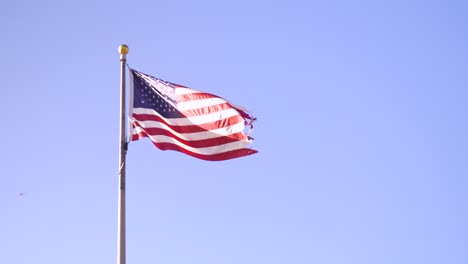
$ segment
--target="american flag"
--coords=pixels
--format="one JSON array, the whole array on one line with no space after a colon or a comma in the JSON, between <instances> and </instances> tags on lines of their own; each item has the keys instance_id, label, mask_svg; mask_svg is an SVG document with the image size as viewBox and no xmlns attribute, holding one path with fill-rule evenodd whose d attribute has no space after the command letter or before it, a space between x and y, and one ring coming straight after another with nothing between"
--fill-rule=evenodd
<instances>
[{"instance_id":1,"label":"american flag","mask_svg":"<svg viewBox=\"0 0 468 264\"><path fill-rule=\"evenodd\" d=\"M153 142L156 147L162 150L175 150L203 160L216 161L232 159L253 154L258 152L248 147L252 143L252 139L249 135L254 119L245 109L234 105L221 97L162 80L146 74L130 69L131 80L131 105L130 109L131 135L132 141L147 137Z\"/></svg>"}]
</instances>

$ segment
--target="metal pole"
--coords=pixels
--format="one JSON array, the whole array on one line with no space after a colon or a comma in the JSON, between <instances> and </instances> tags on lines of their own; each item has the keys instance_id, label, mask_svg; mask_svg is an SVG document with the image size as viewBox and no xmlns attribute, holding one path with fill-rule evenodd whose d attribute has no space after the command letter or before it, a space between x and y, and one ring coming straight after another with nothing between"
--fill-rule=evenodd
<instances>
[{"instance_id":1,"label":"metal pole","mask_svg":"<svg viewBox=\"0 0 468 264\"><path fill-rule=\"evenodd\" d=\"M118 50L120 54L121 70L120 97L120 142L119 165L119 186L118 217L118 245L117 264L126 264L126 219L125 186L126 158L127 144L125 132L126 132L125 93L125 77L126 55L129 49L127 45L124 44L119 46Z\"/></svg>"}]
</instances>

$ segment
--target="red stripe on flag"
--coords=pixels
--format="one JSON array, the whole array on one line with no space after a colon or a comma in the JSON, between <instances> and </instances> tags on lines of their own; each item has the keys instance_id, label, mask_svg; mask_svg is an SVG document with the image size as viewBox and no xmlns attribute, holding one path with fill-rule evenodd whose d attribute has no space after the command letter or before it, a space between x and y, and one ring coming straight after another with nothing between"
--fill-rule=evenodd
<instances>
[{"instance_id":1,"label":"red stripe on flag","mask_svg":"<svg viewBox=\"0 0 468 264\"><path fill-rule=\"evenodd\" d=\"M219 161L232 159L250 155L257 153L258 151L251 149L246 148L238 149L220 153L210 155L206 155L192 152L181 147L177 145L169 143L158 143L152 141L155 146L161 150L172 150L181 152L186 154L203 160L212 161Z\"/></svg>"},{"instance_id":2,"label":"red stripe on flag","mask_svg":"<svg viewBox=\"0 0 468 264\"><path fill-rule=\"evenodd\" d=\"M150 136L155 136L162 135L170 137L186 145L191 147L198 148L208 147L221 145L238 141L247 140L247 138L244 133L240 132L227 136L220 136L206 139L194 140L188 140L175 135L169 131L165 129L157 128L144 128L139 126L144 133L139 132L139 138L143 136L149 137ZM134 123L134 127L138 124Z\"/></svg>"},{"instance_id":3,"label":"red stripe on flag","mask_svg":"<svg viewBox=\"0 0 468 264\"><path fill-rule=\"evenodd\" d=\"M214 122L207 123L198 125L175 126L170 123L170 120L167 120L159 116L147 114L133 114L134 119L140 121L152 121L159 122L166 125L176 132L181 133L191 133L208 131L221 128L227 127L243 122L244 120L243 118L237 115L229 118L218 120Z\"/></svg>"},{"instance_id":4,"label":"red stripe on flag","mask_svg":"<svg viewBox=\"0 0 468 264\"><path fill-rule=\"evenodd\" d=\"M177 97L178 102L185 102L199 100L215 98L219 98L223 100L225 100L224 99L209 93L200 92L198 93L194 93L179 95Z\"/></svg>"},{"instance_id":5,"label":"red stripe on flag","mask_svg":"<svg viewBox=\"0 0 468 264\"><path fill-rule=\"evenodd\" d=\"M188 110L180 111L182 114L188 117L198 116L205 115L230 109L233 109L238 110L234 108L228 103L221 103L223 104L214 105L209 107L205 107Z\"/></svg>"}]
</instances>

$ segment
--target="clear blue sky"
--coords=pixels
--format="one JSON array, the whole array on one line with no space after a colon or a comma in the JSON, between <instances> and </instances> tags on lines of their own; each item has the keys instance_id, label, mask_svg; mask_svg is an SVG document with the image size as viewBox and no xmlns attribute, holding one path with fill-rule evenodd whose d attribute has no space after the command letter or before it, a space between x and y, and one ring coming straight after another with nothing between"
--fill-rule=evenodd
<instances>
[{"instance_id":1,"label":"clear blue sky","mask_svg":"<svg viewBox=\"0 0 468 264\"><path fill-rule=\"evenodd\" d=\"M197 89L217 94L246 107L259 118L252 135L260 154L224 162L206 162L175 152L159 151L147 139L131 143L127 159L127 263L202 264L311 264L403 264L468 263L468 6L465 1L93 1L43 1L20 0L3 2L0 12L2 97L0 199L0 262L11 264L116 263L119 126L119 55L116 48L122 43L129 44L128 64L137 70Z\"/></svg>"}]
</instances>

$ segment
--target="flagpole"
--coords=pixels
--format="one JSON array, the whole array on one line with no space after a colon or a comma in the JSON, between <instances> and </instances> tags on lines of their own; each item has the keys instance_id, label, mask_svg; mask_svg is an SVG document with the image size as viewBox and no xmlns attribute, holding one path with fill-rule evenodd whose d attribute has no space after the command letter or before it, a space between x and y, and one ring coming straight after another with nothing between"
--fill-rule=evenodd
<instances>
[{"instance_id":1,"label":"flagpole","mask_svg":"<svg viewBox=\"0 0 468 264\"><path fill-rule=\"evenodd\" d=\"M117 264L126 264L126 214L125 183L126 161L127 141L125 134L126 130L125 95L126 91L125 86L125 78L126 54L128 54L129 49L127 45L124 44L119 46L118 50L120 54L121 70L120 97L120 142L119 165L119 171L118 216L118 245Z\"/></svg>"}]
</instances>

